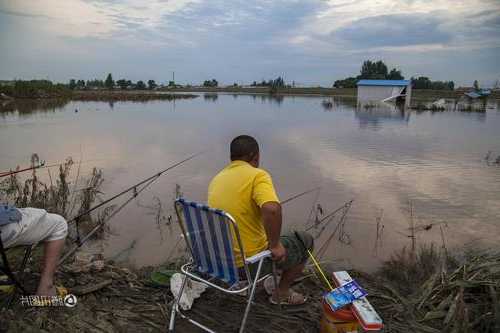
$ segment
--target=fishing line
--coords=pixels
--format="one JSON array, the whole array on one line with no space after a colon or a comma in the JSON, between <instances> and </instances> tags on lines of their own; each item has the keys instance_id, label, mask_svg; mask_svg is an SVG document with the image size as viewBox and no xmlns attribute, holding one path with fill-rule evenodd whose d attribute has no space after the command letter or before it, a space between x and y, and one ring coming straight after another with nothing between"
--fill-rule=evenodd
<instances>
[{"instance_id":1,"label":"fishing line","mask_svg":"<svg viewBox=\"0 0 500 333\"><path fill-rule=\"evenodd\" d=\"M285 200L280 202L281 205L285 205L284 204L294 200L306 194L310 193L314 191L318 191L322 188L320 187L315 187L315 188L302 192L298 194L294 195L291 197Z\"/></svg>"},{"instance_id":2,"label":"fishing line","mask_svg":"<svg viewBox=\"0 0 500 333\"><path fill-rule=\"evenodd\" d=\"M101 228L103 227L105 223L115 216L119 212L130 202L138 196L143 191L159 178L163 174L168 171L202 154L204 152L200 152L192 155L185 159L177 163L134 185L95 206L71 219L68 223L76 222L76 228L77 234L76 245L60 259L59 264L65 261L70 256ZM112 201L129 192L133 190L132 196L129 198L108 216L96 226L84 237L80 239L79 222L81 218L89 214L93 211Z\"/></svg>"}]
</instances>

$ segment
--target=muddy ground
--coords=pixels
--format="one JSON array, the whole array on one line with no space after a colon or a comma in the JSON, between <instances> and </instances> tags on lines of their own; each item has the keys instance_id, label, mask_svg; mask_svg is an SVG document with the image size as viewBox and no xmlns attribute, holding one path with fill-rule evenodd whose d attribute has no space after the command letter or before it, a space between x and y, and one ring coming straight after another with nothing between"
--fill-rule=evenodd
<instances>
[{"instance_id":1,"label":"muddy ground","mask_svg":"<svg viewBox=\"0 0 500 333\"><path fill-rule=\"evenodd\" d=\"M153 287L148 279L153 268L146 268L136 271L106 263L102 270L93 269L88 272L73 272L66 265L57 275L58 284L65 286L72 293L77 295L78 303L74 308L60 307L40 308L21 305L19 294L9 309L0 310L0 332L151 332L165 332L170 313L170 303L173 297L168 288ZM305 278L293 288L310 296L310 301L304 306L285 308L281 310L267 301L268 296L262 286L258 289L255 303L252 307L248 322L248 332L317 332L319 325L321 288L310 278ZM240 296L226 296L209 289L196 302L188 313L219 332L235 332L239 326L245 306L245 299ZM178 318L176 332L202 332L187 321ZM25 282L30 293L35 290L39 274L27 273Z\"/></svg>"}]
</instances>

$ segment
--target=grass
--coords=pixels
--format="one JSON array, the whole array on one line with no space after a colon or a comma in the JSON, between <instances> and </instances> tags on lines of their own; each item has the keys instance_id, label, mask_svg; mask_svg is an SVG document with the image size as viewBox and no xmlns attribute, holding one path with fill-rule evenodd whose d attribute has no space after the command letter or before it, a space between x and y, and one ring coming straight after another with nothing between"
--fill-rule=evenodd
<instances>
[{"instance_id":1,"label":"grass","mask_svg":"<svg viewBox=\"0 0 500 333\"><path fill-rule=\"evenodd\" d=\"M371 302L381 314L385 323L385 332L406 332L410 331L434 333L443 332L478 332L491 333L500 331L500 306L498 301L500 297L500 254L488 252L469 252L451 257L446 256L446 251L438 251L432 246L423 247L414 254L404 249L385 262L379 272L367 280Z\"/></svg>"},{"instance_id":2,"label":"grass","mask_svg":"<svg viewBox=\"0 0 500 333\"><path fill-rule=\"evenodd\" d=\"M69 219L75 215L86 211L98 200L101 193L100 191L103 181L103 175L101 170L93 168L89 176L84 178L80 176L80 162L76 172L72 172L75 163L71 157L57 167L57 173L53 175L49 167L36 169L22 173L15 174L4 178L0 183L0 202L6 202L21 208L26 207L41 208ZM80 220L80 224L85 230L91 228L101 221L108 214L110 208L102 210L94 216L86 216ZM44 182L40 180L39 170L47 170L48 181ZM40 160L37 154L33 154L31 158L31 166L37 166Z\"/></svg>"}]
</instances>

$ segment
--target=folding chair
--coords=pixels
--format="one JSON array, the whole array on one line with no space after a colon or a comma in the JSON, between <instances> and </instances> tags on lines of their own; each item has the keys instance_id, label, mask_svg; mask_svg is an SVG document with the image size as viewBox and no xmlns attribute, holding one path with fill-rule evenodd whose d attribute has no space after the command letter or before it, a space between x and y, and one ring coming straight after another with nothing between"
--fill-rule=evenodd
<instances>
[{"instance_id":1,"label":"folding chair","mask_svg":"<svg viewBox=\"0 0 500 333\"><path fill-rule=\"evenodd\" d=\"M261 269L265 258L271 257L271 253L268 249L249 258L245 257L238 227L234 219L226 212L180 198L176 200L174 205L183 235L192 257L190 261L181 267L181 271L184 276L179 294L175 299L172 306L169 327L170 332L174 331L176 313L193 324L208 332L214 331L183 314L179 308L179 304L186 282L188 278L204 283L208 286L229 294L237 294L250 290L246 307L241 324L239 332L243 333L254 295L256 285L272 274L260 277ZM240 278L233 251L233 235L238 244L244 264L244 270L248 283L244 286L239 286ZM248 265L258 263L256 274L252 279ZM203 276L209 276L208 280Z\"/></svg>"},{"instance_id":2,"label":"folding chair","mask_svg":"<svg viewBox=\"0 0 500 333\"><path fill-rule=\"evenodd\" d=\"M16 293L17 289L20 289L23 295L28 294L22 284L23 276L21 276L21 281L15 277L13 272L11 268L6 254L6 249L4 247L1 237L1 230L0 232L0 258L2 259L2 263L0 265L0 272L6 275L11 283L13 283L15 288L13 293L11 297L7 303L7 307L9 307ZM23 274L27 264L32 252L34 245L26 246L24 257L19 270L22 275Z\"/></svg>"}]
</instances>

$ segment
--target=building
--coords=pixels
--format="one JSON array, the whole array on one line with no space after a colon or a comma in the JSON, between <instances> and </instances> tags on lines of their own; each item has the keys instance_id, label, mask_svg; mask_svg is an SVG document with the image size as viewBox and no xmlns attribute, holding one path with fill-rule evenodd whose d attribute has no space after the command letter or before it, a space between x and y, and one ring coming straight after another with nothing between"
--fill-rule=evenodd
<instances>
[{"instance_id":1,"label":"building","mask_svg":"<svg viewBox=\"0 0 500 333\"><path fill-rule=\"evenodd\" d=\"M409 107L411 99L411 80L368 80L364 79L357 82L357 92L358 104L361 104L404 100L405 107Z\"/></svg>"}]
</instances>

